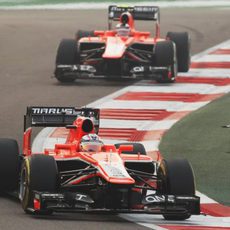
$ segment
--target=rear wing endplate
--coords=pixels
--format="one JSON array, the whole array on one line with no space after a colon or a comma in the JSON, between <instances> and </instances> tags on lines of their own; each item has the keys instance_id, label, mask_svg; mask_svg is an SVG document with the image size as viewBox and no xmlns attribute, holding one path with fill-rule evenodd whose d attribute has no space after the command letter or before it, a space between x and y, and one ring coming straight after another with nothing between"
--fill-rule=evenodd
<instances>
[{"instance_id":1,"label":"rear wing endplate","mask_svg":"<svg viewBox=\"0 0 230 230\"><path fill-rule=\"evenodd\" d=\"M24 131L25 131L30 127L64 127L67 125L72 125L73 123L79 116L86 117L90 118L93 122L96 133L99 129L99 125L100 111L99 109L91 108L86 108L64 107L37 107L29 106L31 107L27 107L26 115L24 117Z\"/></svg>"},{"instance_id":2,"label":"rear wing endplate","mask_svg":"<svg viewBox=\"0 0 230 230\"><path fill-rule=\"evenodd\" d=\"M159 21L159 7L155 6L133 6L135 7L124 6L110 5L108 8L108 14L109 20L116 21L118 21L122 13L127 12L131 13L135 21L136 20L144 20Z\"/></svg>"}]
</instances>

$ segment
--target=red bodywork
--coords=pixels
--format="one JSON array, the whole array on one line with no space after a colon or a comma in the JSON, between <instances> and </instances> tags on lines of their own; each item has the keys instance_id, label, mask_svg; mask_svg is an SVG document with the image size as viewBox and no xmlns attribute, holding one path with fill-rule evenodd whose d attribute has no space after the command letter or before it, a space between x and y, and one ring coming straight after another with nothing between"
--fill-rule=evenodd
<instances>
[{"instance_id":1,"label":"red bodywork","mask_svg":"<svg viewBox=\"0 0 230 230\"><path fill-rule=\"evenodd\" d=\"M160 38L160 29L158 21L156 24L155 35L156 36L152 37L151 36L150 32L141 31L137 31L135 28L134 20L132 15L128 12L124 12L120 17L120 23L122 23L122 17L123 15L127 15L128 19L127 25L128 24L130 28L130 32L129 36L118 36L116 30L98 31L94 31L94 35L97 37L85 37L80 39L78 43L87 43L89 42L94 43L92 42L99 43L105 43L106 45L104 54L101 56L105 59L118 59L122 58L127 49L127 47L130 47L133 43L148 44L152 45L156 43L157 42L165 40L165 39ZM131 56L130 52L130 57L135 59L135 56ZM91 64L89 63L84 63L87 64Z\"/></svg>"},{"instance_id":2,"label":"red bodywork","mask_svg":"<svg viewBox=\"0 0 230 230\"><path fill-rule=\"evenodd\" d=\"M148 156L144 155L136 154L124 154L121 152L130 151L134 150L132 145L121 145L118 149L113 145L104 145L102 152L81 152L79 146L81 138L85 135L91 133L95 133L93 128L94 126L92 122L89 118L83 117L78 117L73 123L71 127L66 130L68 134L66 137L66 142L63 144L55 144L53 149L49 149L45 148L43 152L32 152L31 147L31 142L32 128L28 128L24 133L23 151L26 158L32 154L42 154L49 155L54 157L56 161L73 160L78 160L78 159L91 165L98 169L98 173L96 175L94 174L86 175L76 179L69 182L69 184L73 185L89 179L96 176L100 177L110 183L117 184L134 184L135 180L131 177L130 177L125 168L124 163L128 161L152 162L152 158ZM88 132L84 131L84 126L87 126L93 127ZM116 169L119 170L115 173L112 171ZM49 140L49 137L46 138Z\"/></svg>"},{"instance_id":3,"label":"red bodywork","mask_svg":"<svg viewBox=\"0 0 230 230\"><path fill-rule=\"evenodd\" d=\"M160 161L155 161L149 156L147 156L144 147L141 143L118 143L114 145L105 144L99 152L86 152L81 151L80 142L83 136L87 134L97 134L99 131L100 109L67 107L27 107L27 111L24 121L23 161L20 179L20 185L19 194L24 210L39 213L58 211L106 211L161 214L168 213L174 215L181 214L183 218L189 218L190 214L200 214L199 198L190 194L173 194L173 192L167 193L168 177L165 173L170 172ZM36 137L31 148L32 127L47 127L41 131ZM180 179L173 181L177 185L181 178L180 175L184 175L183 171L177 175ZM184 212L189 215L184 217ZM49 127L56 127L51 130ZM28 204L26 203L29 196ZM175 164L173 168L175 171Z\"/></svg>"},{"instance_id":4,"label":"red bodywork","mask_svg":"<svg viewBox=\"0 0 230 230\"><path fill-rule=\"evenodd\" d=\"M160 82L174 82L179 69L183 72L187 72L189 67L190 49L188 34L180 33L167 34L166 38L160 38L160 27L159 18L160 16L159 7L149 6L120 7L116 6L109 6L108 17L108 30L96 30L92 31L78 30L75 39L63 39L59 46L56 58L56 62L55 77L61 82L67 81L72 82L79 78L84 78L88 76L92 77L125 78L145 78L154 79ZM153 35L148 31L138 31L135 26L136 20L152 21L154 22L152 27ZM113 22L117 20L117 25L114 29ZM180 68L177 68L179 62ZM71 51L69 47L72 47Z\"/></svg>"}]
</instances>

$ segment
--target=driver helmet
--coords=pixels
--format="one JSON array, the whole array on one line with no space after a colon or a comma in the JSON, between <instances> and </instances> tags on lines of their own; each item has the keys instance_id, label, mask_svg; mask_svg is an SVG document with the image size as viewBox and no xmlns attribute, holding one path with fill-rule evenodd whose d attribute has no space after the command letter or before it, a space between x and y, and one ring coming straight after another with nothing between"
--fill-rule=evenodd
<instances>
[{"instance_id":1,"label":"driver helmet","mask_svg":"<svg viewBox=\"0 0 230 230\"><path fill-rule=\"evenodd\" d=\"M99 137L98 135L94 134L88 134L83 136L80 142L80 147L81 151L86 152L99 152L101 151L104 144L103 143Z\"/></svg>"},{"instance_id":2,"label":"driver helmet","mask_svg":"<svg viewBox=\"0 0 230 230\"><path fill-rule=\"evenodd\" d=\"M116 27L116 31L118 36L121 36L126 37L130 35L131 29L130 31L130 26L127 24L120 23L122 24L118 24Z\"/></svg>"}]
</instances>

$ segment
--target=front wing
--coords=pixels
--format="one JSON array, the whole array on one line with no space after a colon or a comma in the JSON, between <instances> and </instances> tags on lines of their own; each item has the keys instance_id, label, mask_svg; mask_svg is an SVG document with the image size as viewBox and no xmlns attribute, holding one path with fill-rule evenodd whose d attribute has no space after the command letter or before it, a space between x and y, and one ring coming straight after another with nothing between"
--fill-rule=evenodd
<instances>
[{"instance_id":1,"label":"front wing","mask_svg":"<svg viewBox=\"0 0 230 230\"><path fill-rule=\"evenodd\" d=\"M164 195L156 195L154 194L145 196L142 200L142 205L138 208L118 208L114 209L102 208L94 208L94 201L89 195L77 192L51 193L34 191L34 207L29 211L37 212L45 210L50 210L58 212L101 212L124 213L137 213L160 214L185 214L200 215L200 198L196 196L186 196Z\"/></svg>"},{"instance_id":2,"label":"front wing","mask_svg":"<svg viewBox=\"0 0 230 230\"><path fill-rule=\"evenodd\" d=\"M74 76L77 78L82 78L84 79L88 77L93 78L102 78L102 75L94 75L97 71L95 67L90 65L57 65L56 67L56 71L60 71L63 75L68 76ZM160 67L141 65L139 65L134 67L130 70L128 75L123 76L121 77L140 79L144 79L148 78L155 79L160 77L163 73L167 74L170 68L166 67Z\"/></svg>"}]
</instances>

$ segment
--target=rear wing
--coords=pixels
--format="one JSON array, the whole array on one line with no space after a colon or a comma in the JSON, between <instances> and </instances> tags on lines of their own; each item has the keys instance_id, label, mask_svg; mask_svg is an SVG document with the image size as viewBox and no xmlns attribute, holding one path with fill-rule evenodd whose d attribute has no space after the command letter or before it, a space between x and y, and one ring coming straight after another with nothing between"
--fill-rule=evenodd
<instances>
[{"instance_id":1,"label":"rear wing","mask_svg":"<svg viewBox=\"0 0 230 230\"><path fill-rule=\"evenodd\" d=\"M125 12L130 12L133 17L134 20L142 20L155 21L159 21L160 17L160 12L159 7L155 6L133 6L135 7L124 6L110 5L108 8L108 14L109 24L111 24L113 20L114 21L118 21L120 17L121 14ZM111 27L111 25L108 26Z\"/></svg>"},{"instance_id":2,"label":"rear wing","mask_svg":"<svg viewBox=\"0 0 230 230\"><path fill-rule=\"evenodd\" d=\"M131 13L132 16L134 20L138 20L155 21L157 26L157 35L159 35L158 29L159 31L160 15L160 10L158 6L133 6L135 7L124 6L110 5L108 8L108 29L111 30L112 28L112 23L113 21L117 21L119 20L122 13L127 12Z\"/></svg>"},{"instance_id":3,"label":"rear wing","mask_svg":"<svg viewBox=\"0 0 230 230\"><path fill-rule=\"evenodd\" d=\"M29 106L31 107L27 107L26 115L24 117L24 131L25 131L30 127L63 127L67 125L72 125L76 118L80 116L87 117L91 119L92 119L96 133L98 132L99 128L100 110L98 109L90 108L86 108L64 107L33 107Z\"/></svg>"}]
</instances>

